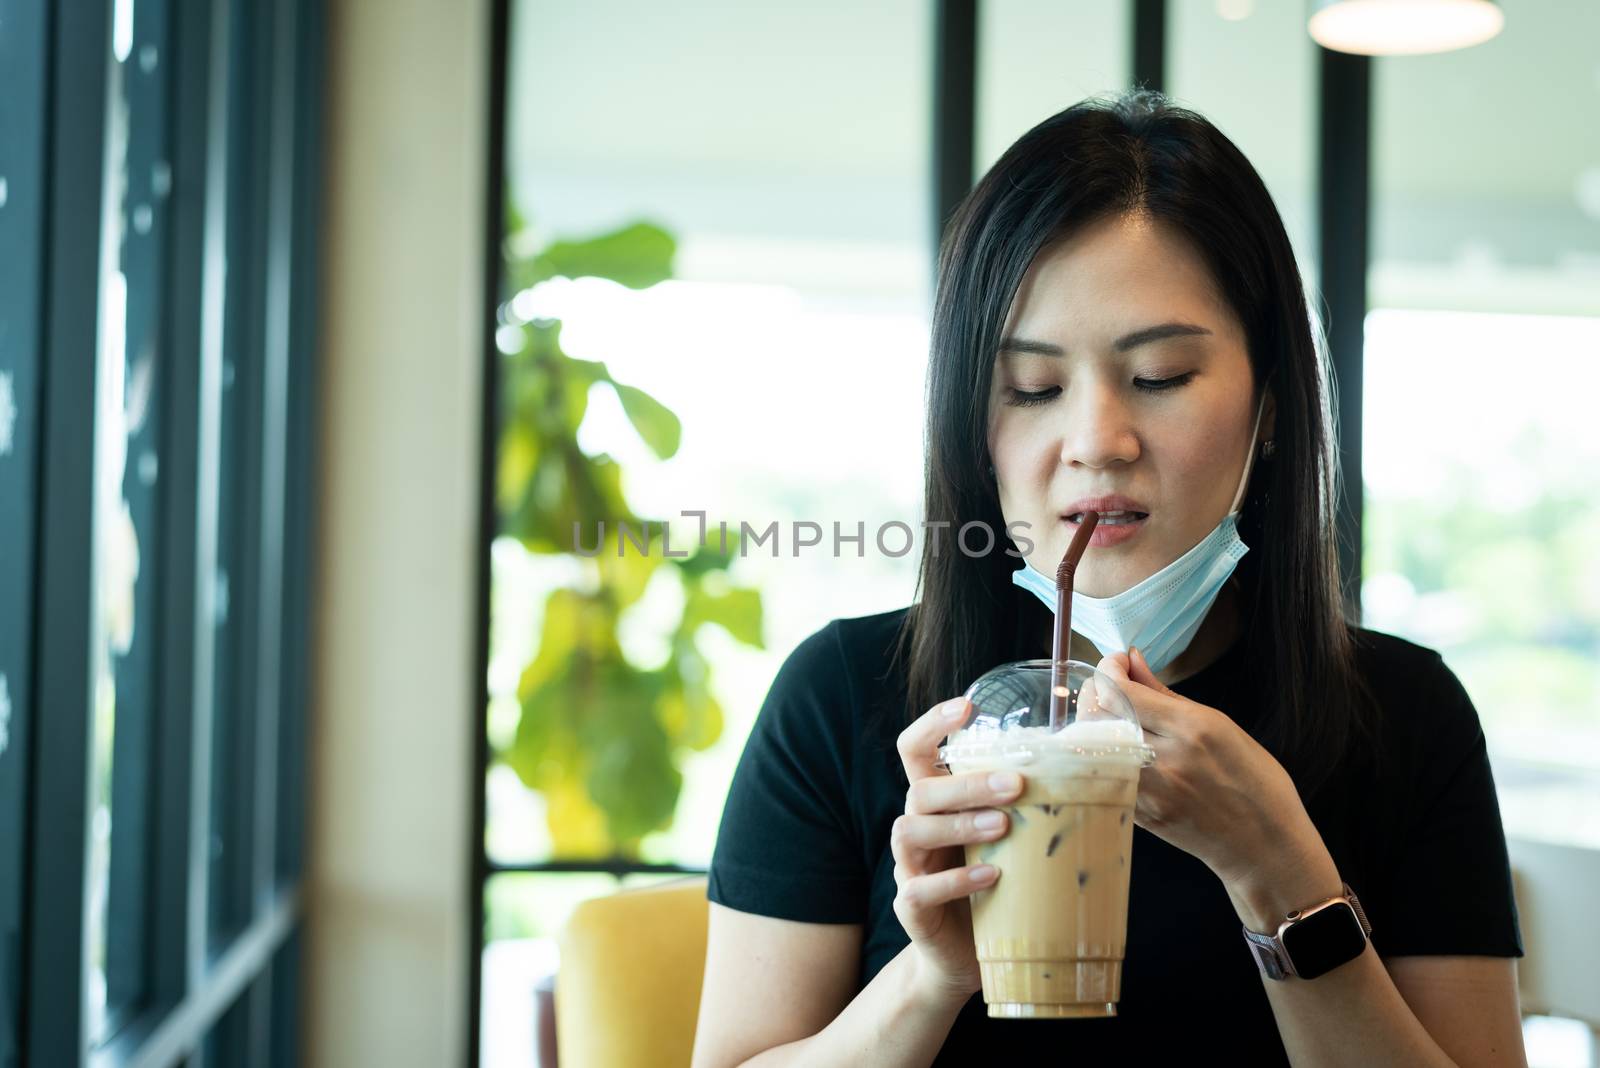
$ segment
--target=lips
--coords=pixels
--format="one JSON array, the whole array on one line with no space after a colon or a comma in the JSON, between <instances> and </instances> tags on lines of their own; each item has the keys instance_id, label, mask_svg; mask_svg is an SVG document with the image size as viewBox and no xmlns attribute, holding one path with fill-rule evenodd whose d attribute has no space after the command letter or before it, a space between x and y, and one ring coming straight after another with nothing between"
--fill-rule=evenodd
<instances>
[{"instance_id":1,"label":"lips","mask_svg":"<svg viewBox=\"0 0 1600 1068\"><path fill-rule=\"evenodd\" d=\"M1098 512L1101 523L1127 518L1142 520L1148 517L1150 510L1144 503L1124 495L1114 494L1081 498L1071 503L1059 513L1062 518L1074 523L1078 522L1086 511L1092 510Z\"/></svg>"},{"instance_id":2,"label":"lips","mask_svg":"<svg viewBox=\"0 0 1600 1068\"><path fill-rule=\"evenodd\" d=\"M1102 517L1096 525L1089 539L1088 548L1103 548L1116 545L1136 536L1148 522L1148 515L1142 513L1135 517L1130 513L1124 520L1108 520ZM1079 524L1079 517L1064 518L1065 524L1075 532Z\"/></svg>"},{"instance_id":3,"label":"lips","mask_svg":"<svg viewBox=\"0 0 1600 1068\"><path fill-rule=\"evenodd\" d=\"M1098 521L1102 524L1109 524L1116 525L1148 518L1148 513L1136 511L1115 511L1113 512L1098 512ZM1079 512L1067 516L1068 521L1076 524L1082 521L1083 513Z\"/></svg>"}]
</instances>

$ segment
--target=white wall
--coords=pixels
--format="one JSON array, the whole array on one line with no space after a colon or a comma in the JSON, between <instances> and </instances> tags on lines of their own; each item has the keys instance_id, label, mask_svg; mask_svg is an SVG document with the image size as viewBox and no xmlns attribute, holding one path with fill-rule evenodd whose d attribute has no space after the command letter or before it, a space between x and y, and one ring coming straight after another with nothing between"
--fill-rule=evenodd
<instances>
[{"instance_id":1,"label":"white wall","mask_svg":"<svg viewBox=\"0 0 1600 1068\"><path fill-rule=\"evenodd\" d=\"M398 1067L458 1064L465 1037L471 738L480 717L471 697L479 416L480 308L486 132L488 6L486 0L335 0L330 4L321 349L321 485L310 751L312 781L305 1007L307 1063L315 1068L378 1064Z\"/></svg>"}]
</instances>

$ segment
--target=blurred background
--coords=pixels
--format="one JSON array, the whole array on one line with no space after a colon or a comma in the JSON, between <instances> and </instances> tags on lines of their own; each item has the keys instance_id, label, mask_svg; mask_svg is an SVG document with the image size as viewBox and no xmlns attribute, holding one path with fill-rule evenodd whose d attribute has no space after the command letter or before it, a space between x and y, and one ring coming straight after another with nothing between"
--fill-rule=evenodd
<instances>
[{"instance_id":1,"label":"blurred background","mask_svg":"<svg viewBox=\"0 0 1600 1068\"><path fill-rule=\"evenodd\" d=\"M1600 931L1583 906L1600 888L1600 428L1588 409L1600 380L1600 7L1505 0L1492 38L1435 54L1356 55L1321 47L1308 31L1309 5L1245 0L751 4L525 0L0 0L0 1065L551 1065L551 991L562 925L581 900L705 871L732 772L770 681L793 646L833 618L898 609L913 599L918 547L884 524L920 522L923 388L934 260L943 218L1002 151L1033 124L1089 94L1149 84L1209 116L1258 167L1283 215L1332 350L1346 477L1342 550L1362 623L1439 649L1470 691L1487 735L1516 874L1527 956L1519 965L1530 1065L1597 1065Z\"/></svg>"}]
</instances>

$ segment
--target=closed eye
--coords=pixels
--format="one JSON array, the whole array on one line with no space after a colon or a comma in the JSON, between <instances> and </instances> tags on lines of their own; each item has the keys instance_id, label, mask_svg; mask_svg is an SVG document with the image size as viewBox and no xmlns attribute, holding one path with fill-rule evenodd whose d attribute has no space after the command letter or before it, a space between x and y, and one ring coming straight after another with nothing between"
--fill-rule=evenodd
<instances>
[{"instance_id":1,"label":"closed eye","mask_svg":"<svg viewBox=\"0 0 1600 1068\"><path fill-rule=\"evenodd\" d=\"M1147 392L1162 392L1179 388L1189 383L1196 376L1194 371L1162 380L1134 379L1135 388Z\"/></svg>"},{"instance_id":2,"label":"closed eye","mask_svg":"<svg viewBox=\"0 0 1600 1068\"><path fill-rule=\"evenodd\" d=\"M1025 391L1009 388L1010 398L1006 403L1011 406L1026 407L1044 404L1055 398L1061 391L1060 386L1054 386L1042 391ZM1159 393L1176 389L1188 384L1194 377L1194 371L1162 380L1134 379L1133 384L1136 389L1149 393Z\"/></svg>"}]
</instances>

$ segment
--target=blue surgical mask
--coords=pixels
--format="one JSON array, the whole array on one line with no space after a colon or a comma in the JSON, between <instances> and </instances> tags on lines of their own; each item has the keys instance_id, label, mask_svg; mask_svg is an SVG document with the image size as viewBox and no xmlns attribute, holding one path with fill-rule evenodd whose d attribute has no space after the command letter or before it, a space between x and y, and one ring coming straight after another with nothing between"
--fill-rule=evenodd
<instances>
[{"instance_id":1,"label":"blue surgical mask","mask_svg":"<svg viewBox=\"0 0 1600 1068\"><path fill-rule=\"evenodd\" d=\"M1252 434L1250 451L1230 511L1204 539L1173 562L1124 592L1100 599L1073 591L1071 628L1090 640L1103 656L1137 646L1154 672L1161 672L1187 648L1237 564L1248 551L1237 530L1239 511L1256 451L1255 436L1264 406L1264 391ZM1011 576L1014 583L1035 593L1053 613L1056 605L1056 580L1026 563Z\"/></svg>"}]
</instances>

